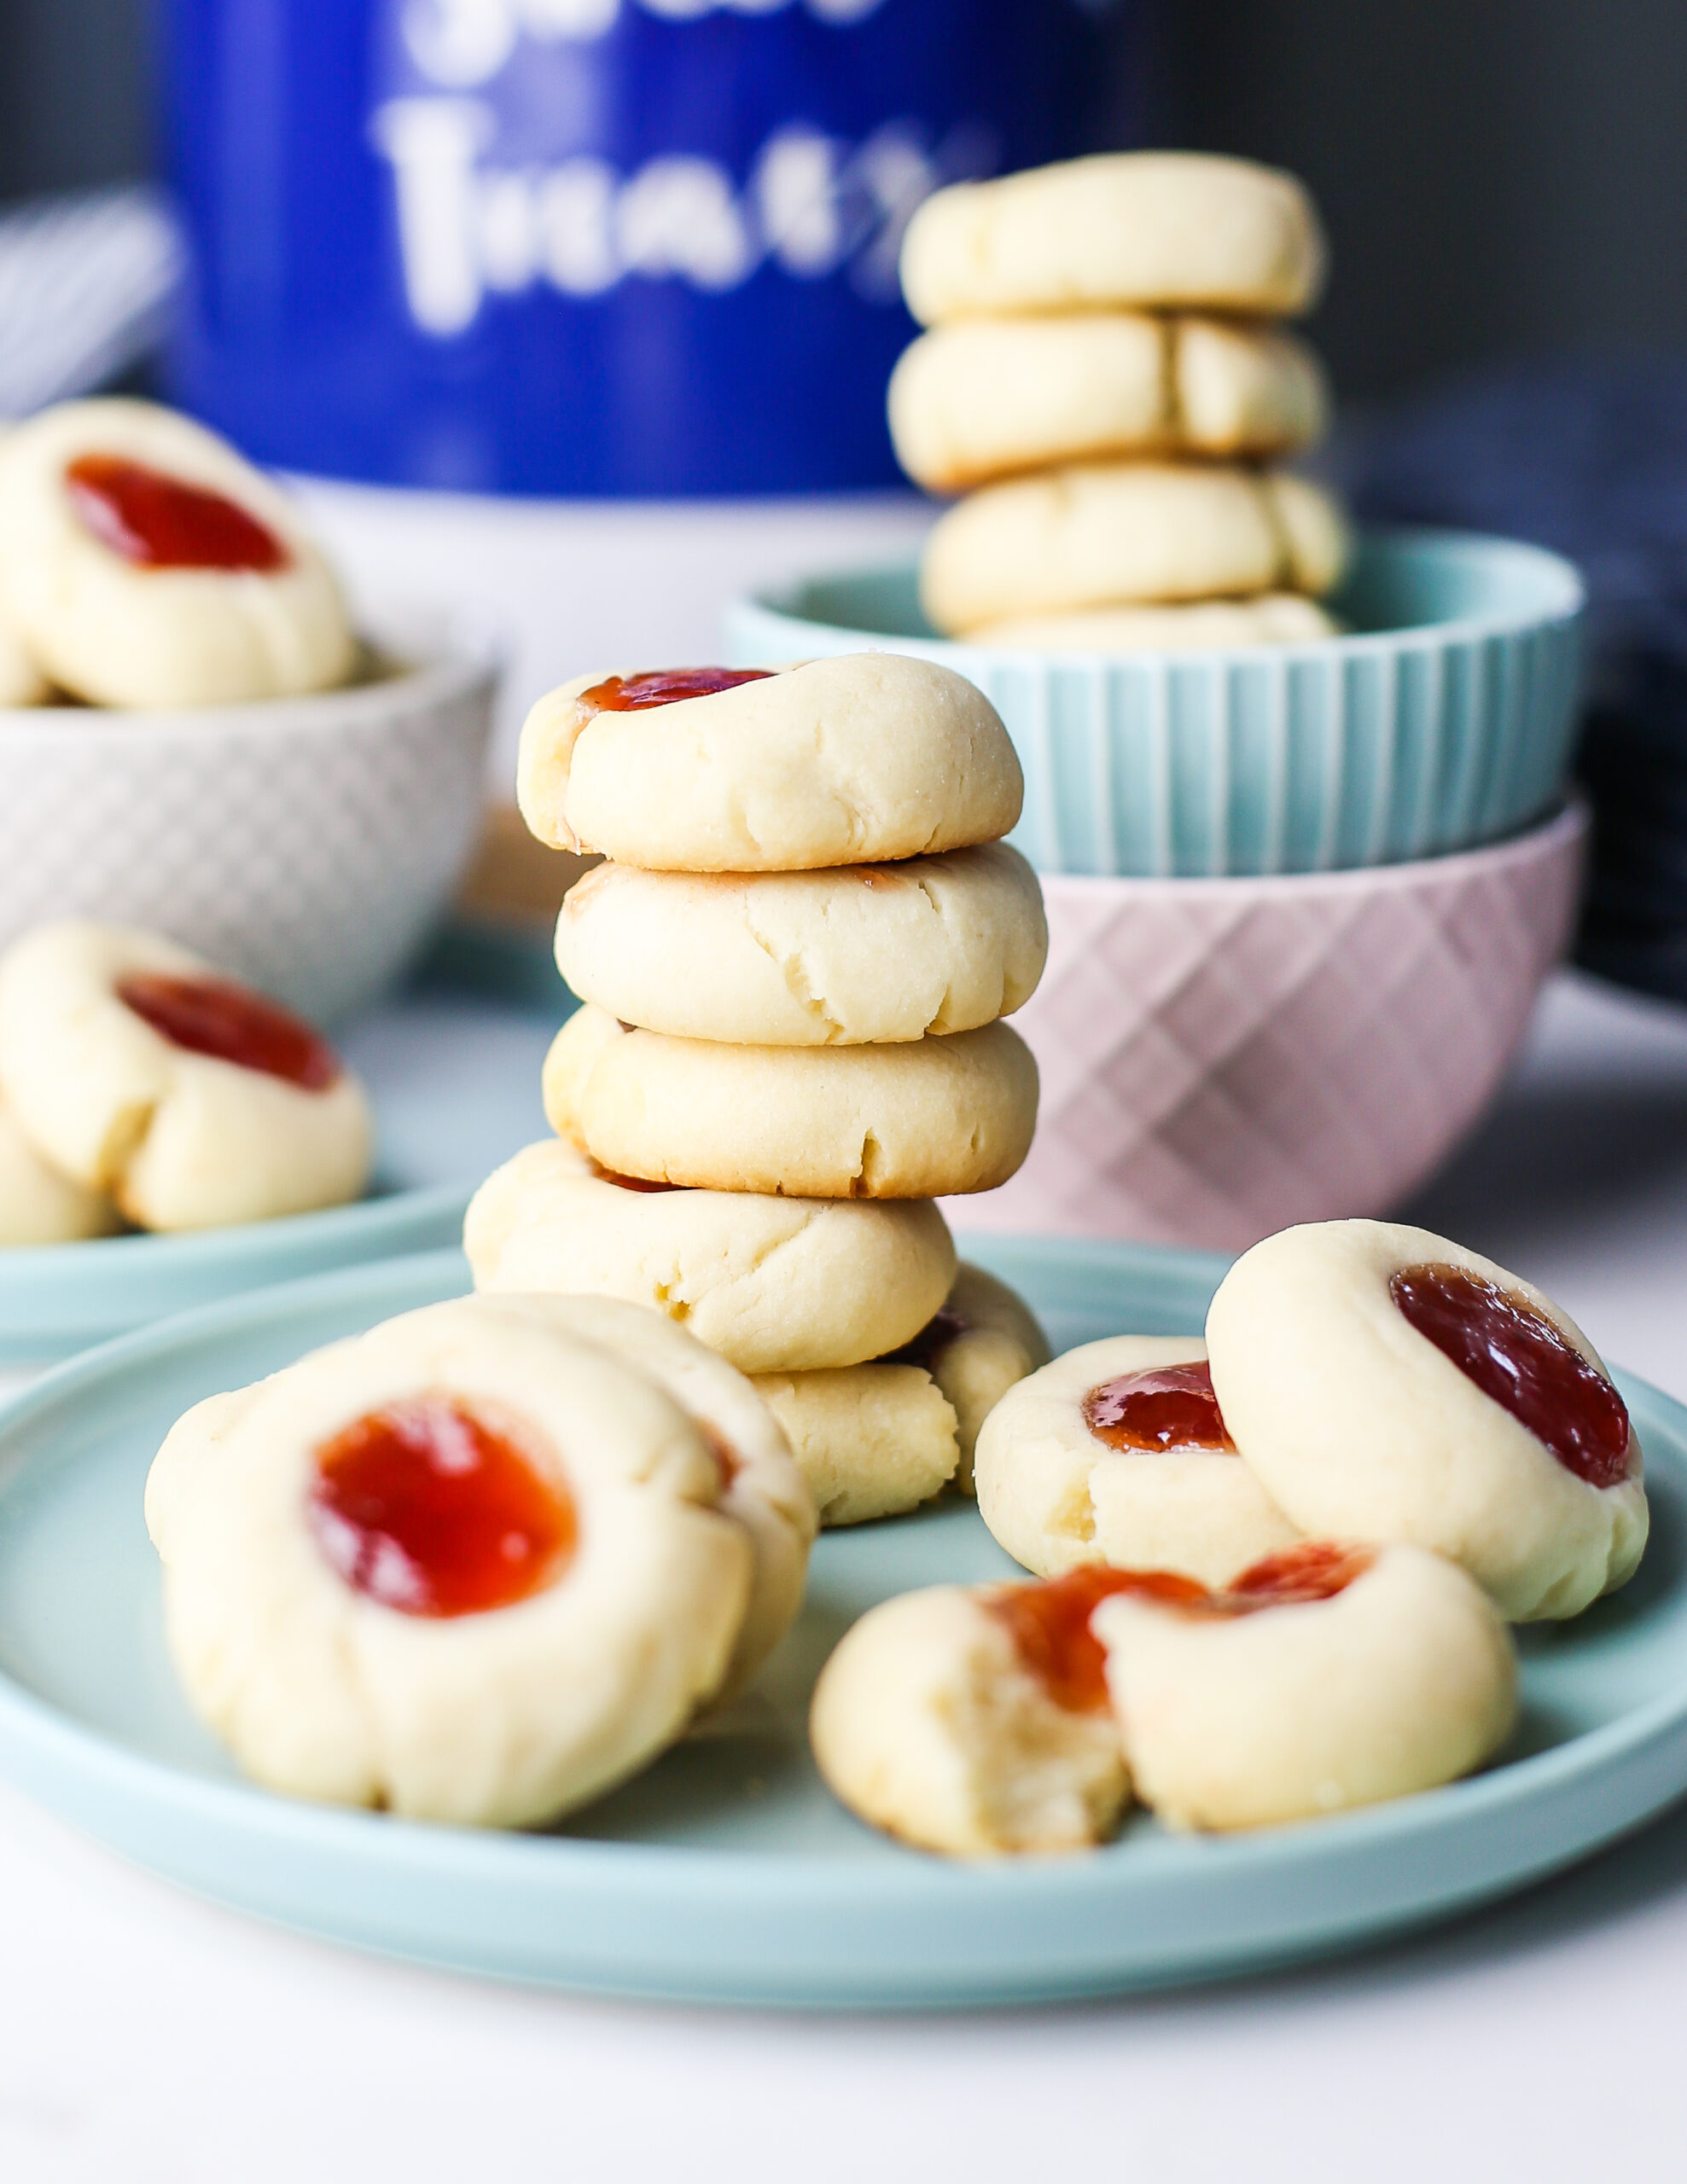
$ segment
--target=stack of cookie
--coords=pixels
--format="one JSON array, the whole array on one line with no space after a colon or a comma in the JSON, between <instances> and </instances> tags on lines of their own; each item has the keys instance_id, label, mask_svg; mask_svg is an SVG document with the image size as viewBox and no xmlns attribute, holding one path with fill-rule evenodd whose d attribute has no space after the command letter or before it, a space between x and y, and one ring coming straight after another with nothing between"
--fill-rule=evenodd
<instances>
[{"instance_id":1,"label":"stack of cookie","mask_svg":"<svg viewBox=\"0 0 1687 2184\"><path fill-rule=\"evenodd\" d=\"M936 192L916 213L904 244L901 279L910 311L929 329L898 363L888 399L898 457L916 481L934 492L969 494L929 534L922 566L922 603L936 629L981 642L1034 647L1166 648L1318 638L1335 626L1314 601L1339 578L1347 549L1341 514L1325 494L1271 463L1318 437L1328 403L1317 358L1276 322L1316 300L1324 252L1314 206L1296 180L1244 161L1194 154L1137 153L1097 157Z\"/></svg>"},{"instance_id":2,"label":"stack of cookie","mask_svg":"<svg viewBox=\"0 0 1687 2184\"><path fill-rule=\"evenodd\" d=\"M1035 874L1000 839L1019 817L1022 777L1002 721L970 682L929 662L874 653L830 659L777 672L716 669L580 677L539 701L523 731L517 793L526 823L543 842L608 857L568 894L558 926L557 961L583 1004L559 1035L544 1068L545 1110L557 1139L527 1149L487 1181L469 1209L464 1242L480 1289L599 1292L655 1305L751 1375L788 1433L825 1523L848 1523L913 1507L955 1477L969 1484L971 1441L995 1397L1048 1356L1039 1329L1016 1297L977 1269L960 1268L935 1198L999 1185L1024 1159L1036 1117L1036 1065L1001 1019L1028 997L1043 970L1047 937Z\"/></svg>"}]
</instances>

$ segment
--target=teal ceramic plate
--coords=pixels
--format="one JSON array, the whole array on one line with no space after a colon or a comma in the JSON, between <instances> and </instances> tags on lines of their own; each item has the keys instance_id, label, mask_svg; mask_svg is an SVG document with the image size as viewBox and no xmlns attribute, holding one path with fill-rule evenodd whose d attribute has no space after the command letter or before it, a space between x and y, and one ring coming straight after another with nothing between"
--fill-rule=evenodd
<instances>
[{"instance_id":1,"label":"teal ceramic plate","mask_svg":"<svg viewBox=\"0 0 1687 2184\"><path fill-rule=\"evenodd\" d=\"M1655 1517L1651 1551L1633 1585L1568 1629L1523 1634L1525 1716L1505 1761L1476 1780L1359 1815L1232 1839L1178 1839L1139 1819L1107 1850L1069 1859L958 1866L901 1849L853 1822L822 1790L808 1761L803 1722L812 1677L845 1626L887 1594L943 1578L987 1578L1011 1570L967 1503L823 1538L801 1621L731 1718L554 1834L489 1835L300 1805L244 1786L176 1690L161 1644L157 1572L141 1520L142 1485L155 1444L184 1405L282 1365L307 1348L458 1289L462 1263L445 1252L314 1278L149 1329L62 1368L0 1414L0 1770L112 1848L213 1898L340 1942L497 1976L631 1995L798 2005L942 2006L1079 1995L1254 1969L1357 1943L1519 1887L1629 1830L1687 1788L1687 1412L1642 1385L1624 1384L1649 1454ZM1124 1327L1172 1332L1199 1326L1221 1261L1149 1247L993 1241L974 1252L1032 1298L1058 1347Z\"/></svg>"},{"instance_id":2,"label":"teal ceramic plate","mask_svg":"<svg viewBox=\"0 0 1687 2184\"><path fill-rule=\"evenodd\" d=\"M1569 563L1530 545L1469 533L1367 533L1334 607L1350 633L1314 643L1175 653L1039 652L939 639L921 615L912 561L810 578L733 604L724 621L728 657L748 665L876 648L908 652L945 663L977 683L997 706L1017 746L1027 781L1023 816L1011 839L1041 872L1097 875L1209 876L1325 870L1403 861L1474 845L1526 826L1562 797L1573 734L1582 583Z\"/></svg>"},{"instance_id":3,"label":"teal ceramic plate","mask_svg":"<svg viewBox=\"0 0 1687 2184\"><path fill-rule=\"evenodd\" d=\"M133 1234L60 1246L0 1248L0 1366L37 1367L160 1318L224 1297L328 1269L447 1246L458 1240L466 1202L479 1179L525 1143L547 1133L536 1089L544 1048L573 1002L542 944L463 925L449 930L411 990L339 1033L339 1043L369 1087L376 1113L379 1151L375 1190L358 1204L289 1218L176 1236Z\"/></svg>"}]
</instances>

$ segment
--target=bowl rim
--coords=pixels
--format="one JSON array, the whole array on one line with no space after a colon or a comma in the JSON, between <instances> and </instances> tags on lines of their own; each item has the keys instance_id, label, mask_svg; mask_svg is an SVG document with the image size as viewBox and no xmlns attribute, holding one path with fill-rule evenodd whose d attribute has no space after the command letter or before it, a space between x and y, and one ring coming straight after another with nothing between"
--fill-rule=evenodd
<instances>
[{"instance_id":1,"label":"bowl rim","mask_svg":"<svg viewBox=\"0 0 1687 2184\"><path fill-rule=\"evenodd\" d=\"M1038 870L1038 880L1045 895L1053 889L1078 897L1126 894L1143 900L1166 899L1187 903L1196 891L1219 902L1248 897L1276 900L1345 893L1407 893L1427 885L1460 880L1517 865L1541 863L1583 849L1591 829L1591 809L1585 795L1573 791L1549 810L1494 840L1387 863L1258 874L1072 874Z\"/></svg>"},{"instance_id":2,"label":"bowl rim","mask_svg":"<svg viewBox=\"0 0 1687 2184\"><path fill-rule=\"evenodd\" d=\"M736 595L725 612L728 630L739 615L753 615L777 622L793 632L823 631L829 644L841 637L858 638L863 650L895 648L964 669L965 660L986 660L1037 673L1062 667L1100 673L1167 665L1221 667L1233 659L1293 663L1357 660L1388 653L1509 636L1551 625L1574 623L1587 606L1586 583L1576 565L1548 548L1502 535L1435 526L1364 526L1357 533L1360 546L1385 551L1439 550L1469 561L1510 561L1538 579L1542 595L1532 606L1320 638L1198 648L1147 647L1123 651L1092 648L1035 648L865 630L797 613L788 602L806 586L917 572L919 555L797 573L779 584Z\"/></svg>"},{"instance_id":3,"label":"bowl rim","mask_svg":"<svg viewBox=\"0 0 1687 2184\"><path fill-rule=\"evenodd\" d=\"M375 679L283 697L201 706L135 708L70 706L0 706L0 746L73 744L83 749L104 739L122 748L148 741L200 740L219 735L264 735L371 724L388 714L445 707L471 694L492 694L509 657L509 641L499 624L477 608L398 595L358 600L351 618L359 640L394 654L405 655L396 671Z\"/></svg>"}]
</instances>

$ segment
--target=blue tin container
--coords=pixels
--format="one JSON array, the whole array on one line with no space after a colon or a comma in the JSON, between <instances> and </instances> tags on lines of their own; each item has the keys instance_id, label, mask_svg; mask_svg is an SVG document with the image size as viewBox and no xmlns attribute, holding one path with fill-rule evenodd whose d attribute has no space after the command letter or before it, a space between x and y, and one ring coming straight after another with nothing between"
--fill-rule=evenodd
<instances>
[{"instance_id":1,"label":"blue tin container","mask_svg":"<svg viewBox=\"0 0 1687 2184\"><path fill-rule=\"evenodd\" d=\"M897 481L882 409L890 365L913 331L895 288L900 232L921 197L945 181L1059 157L1128 110L1135 45L1133 0L166 0L169 155L191 246L191 281L169 364L170 393L265 462L384 483L583 497L787 493L871 487Z\"/></svg>"}]
</instances>

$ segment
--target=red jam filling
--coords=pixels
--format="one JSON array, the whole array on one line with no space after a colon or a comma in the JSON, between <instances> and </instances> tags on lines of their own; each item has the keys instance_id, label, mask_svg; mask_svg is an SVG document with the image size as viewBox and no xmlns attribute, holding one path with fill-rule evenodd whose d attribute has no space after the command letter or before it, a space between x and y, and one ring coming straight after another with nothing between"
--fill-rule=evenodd
<instances>
[{"instance_id":1,"label":"red jam filling","mask_svg":"<svg viewBox=\"0 0 1687 2184\"><path fill-rule=\"evenodd\" d=\"M1117 1378L1091 1389L1081 1406L1085 1422L1094 1437L1114 1449L1158 1451L1190 1448L1235 1452L1214 1393L1208 1365L1204 1361L1151 1368Z\"/></svg>"},{"instance_id":2,"label":"red jam filling","mask_svg":"<svg viewBox=\"0 0 1687 2184\"><path fill-rule=\"evenodd\" d=\"M1392 1298L1405 1320L1480 1388L1539 1439L1569 1472L1597 1489L1615 1486L1626 1478L1632 1427L1625 1404L1610 1381L1522 1296L1463 1269L1440 1263L1401 1269L1390 1280Z\"/></svg>"},{"instance_id":3,"label":"red jam filling","mask_svg":"<svg viewBox=\"0 0 1687 2184\"><path fill-rule=\"evenodd\" d=\"M625 677L613 676L581 693L575 702L585 712L643 710L721 692L757 679L765 679L771 671L707 667L700 668L649 671Z\"/></svg>"},{"instance_id":4,"label":"red jam filling","mask_svg":"<svg viewBox=\"0 0 1687 2184\"><path fill-rule=\"evenodd\" d=\"M930 1373L939 1357L957 1339L969 1331L972 1323L958 1312L945 1305L940 1309L910 1341L893 1352L886 1354L879 1362L918 1366Z\"/></svg>"},{"instance_id":5,"label":"red jam filling","mask_svg":"<svg viewBox=\"0 0 1687 2184\"><path fill-rule=\"evenodd\" d=\"M562 1487L541 1477L517 1443L456 1397L433 1392L390 1404L360 1418L318 1449L307 1508L312 1534L329 1563L346 1584L393 1610L426 1618L448 1618L507 1607L529 1597L561 1573L577 1544L578 1525L573 1502Z\"/></svg>"},{"instance_id":6,"label":"red jam filling","mask_svg":"<svg viewBox=\"0 0 1687 2184\"><path fill-rule=\"evenodd\" d=\"M199 568L271 573L288 566L291 558L285 546L265 526L226 497L116 456L90 452L69 463L65 473L66 487L82 525L102 543L132 566L154 568Z\"/></svg>"},{"instance_id":7,"label":"red jam filling","mask_svg":"<svg viewBox=\"0 0 1687 2184\"><path fill-rule=\"evenodd\" d=\"M135 973L121 979L115 988L120 1002L160 1036L179 1048L282 1079L311 1093L326 1090L340 1078L342 1066L332 1047L311 1026L277 1004L230 980Z\"/></svg>"},{"instance_id":8,"label":"red jam filling","mask_svg":"<svg viewBox=\"0 0 1687 2184\"><path fill-rule=\"evenodd\" d=\"M1104 1649L1091 1629L1091 1618L1102 1599L1122 1594L1149 1600L1196 1619L1230 1619L1272 1607L1313 1603L1334 1597L1372 1566L1373 1552L1331 1542L1301 1543L1254 1564L1223 1592L1213 1592L1191 1577L1172 1572L1126 1571L1091 1564L1044 1583L1004 1588L988 1602L992 1611L1006 1623L1021 1659L1057 1705L1075 1712L1100 1712L1108 1704Z\"/></svg>"}]
</instances>

